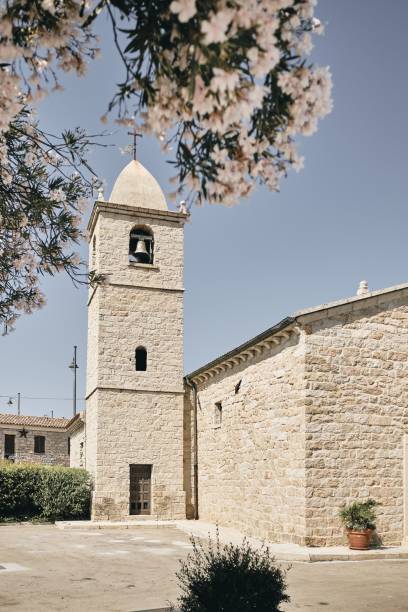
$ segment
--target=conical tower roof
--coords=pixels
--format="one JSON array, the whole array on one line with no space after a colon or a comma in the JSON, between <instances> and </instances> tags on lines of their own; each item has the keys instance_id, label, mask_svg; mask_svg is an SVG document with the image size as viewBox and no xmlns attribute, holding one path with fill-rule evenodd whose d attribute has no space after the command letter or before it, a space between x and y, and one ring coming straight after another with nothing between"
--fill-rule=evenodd
<instances>
[{"instance_id":1,"label":"conical tower roof","mask_svg":"<svg viewBox=\"0 0 408 612\"><path fill-rule=\"evenodd\" d=\"M152 209L163 210L167 211L168 209L164 195L157 181L143 165L138 160L131 160L120 173L116 180L111 194L109 200L112 203L123 204Z\"/></svg>"}]
</instances>

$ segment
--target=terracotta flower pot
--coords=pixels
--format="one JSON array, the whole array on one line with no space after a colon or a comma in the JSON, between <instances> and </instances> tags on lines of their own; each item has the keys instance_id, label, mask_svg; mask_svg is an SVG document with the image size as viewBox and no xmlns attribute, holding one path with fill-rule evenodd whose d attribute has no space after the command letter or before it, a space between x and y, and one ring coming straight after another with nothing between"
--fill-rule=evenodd
<instances>
[{"instance_id":1,"label":"terracotta flower pot","mask_svg":"<svg viewBox=\"0 0 408 612\"><path fill-rule=\"evenodd\" d=\"M347 535L349 544L349 548L355 550L367 550L370 544L372 529L367 529L362 531L358 531L350 529L347 529Z\"/></svg>"}]
</instances>

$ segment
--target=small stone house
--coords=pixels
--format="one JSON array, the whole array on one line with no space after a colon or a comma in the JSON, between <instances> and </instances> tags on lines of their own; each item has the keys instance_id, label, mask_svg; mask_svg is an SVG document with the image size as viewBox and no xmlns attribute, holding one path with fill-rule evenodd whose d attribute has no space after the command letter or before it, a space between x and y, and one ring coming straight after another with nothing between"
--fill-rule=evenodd
<instances>
[{"instance_id":1,"label":"small stone house","mask_svg":"<svg viewBox=\"0 0 408 612\"><path fill-rule=\"evenodd\" d=\"M50 464L69 466L69 443L68 426L71 420L63 418L54 418L34 416L25 416L10 414L0 414L0 457L17 463L22 462Z\"/></svg>"}]
</instances>

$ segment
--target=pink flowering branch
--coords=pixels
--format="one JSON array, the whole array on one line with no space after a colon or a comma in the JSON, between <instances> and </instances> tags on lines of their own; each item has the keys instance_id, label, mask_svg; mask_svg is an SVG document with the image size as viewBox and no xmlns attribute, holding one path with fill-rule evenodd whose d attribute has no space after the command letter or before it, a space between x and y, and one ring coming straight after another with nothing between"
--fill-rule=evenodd
<instances>
[{"instance_id":1,"label":"pink flowering branch","mask_svg":"<svg viewBox=\"0 0 408 612\"><path fill-rule=\"evenodd\" d=\"M251 193L256 183L266 184L271 190L278 190L280 181L290 168L300 170L304 164L295 141L298 136L312 134L317 128L318 121L331 111L331 77L328 68L317 68L306 62L312 47L312 34L323 32L323 27L314 16L315 0L174 0L160 1L140 0L136 3L129 0L111 0L108 7L116 44L125 67L126 76L109 106L109 112L116 108L118 124L134 125L148 133L154 133L163 143L163 148L176 150L171 161L177 171L174 181L177 185L174 197L187 197L189 204L207 202L231 205Z\"/></svg>"},{"instance_id":2,"label":"pink flowering branch","mask_svg":"<svg viewBox=\"0 0 408 612\"><path fill-rule=\"evenodd\" d=\"M175 168L173 197L187 200L186 208L206 202L232 205L250 194L258 183L276 192L290 169L300 170L304 163L297 146L298 137L314 134L320 120L331 111L331 77L328 68L314 67L308 60L315 35L324 29L314 14L315 0L125 0L9 0L0 7L0 318L10 326L19 313L41 306L44 299L39 288L39 277L65 270L75 281L81 272L73 249L80 236L81 202L92 189L91 170L86 160L86 147L93 139L81 131L67 132L59 139L41 130L26 109L51 91L61 89L58 79L60 71L84 75L87 61L99 55L93 28L99 14L106 12L111 20L114 42L125 69L124 79L108 106L108 113L116 111L116 122L156 134L165 151L172 151L170 162Z\"/></svg>"},{"instance_id":3,"label":"pink flowering branch","mask_svg":"<svg viewBox=\"0 0 408 612\"><path fill-rule=\"evenodd\" d=\"M57 137L42 131L32 119L29 109L23 109L9 126L8 131L3 133L3 147L0 162L0 323L6 331L11 330L20 313L29 313L43 305L46 301L40 286L40 277L65 271L76 284L89 283L89 278L86 267L75 250L75 246L82 237L80 226L82 215L98 181L90 172L86 177L83 163L85 151L94 141L81 130L68 131Z\"/></svg>"}]
</instances>

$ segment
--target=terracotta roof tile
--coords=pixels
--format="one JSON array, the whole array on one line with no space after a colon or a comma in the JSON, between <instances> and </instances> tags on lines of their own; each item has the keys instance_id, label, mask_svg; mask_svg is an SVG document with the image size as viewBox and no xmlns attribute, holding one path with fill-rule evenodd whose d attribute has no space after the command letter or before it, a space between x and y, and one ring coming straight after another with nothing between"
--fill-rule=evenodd
<instances>
[{"instance_id":1,"label":"terracotta roof tile","mask_svg":"<svg viewBox=\"0 0 408 612\"><path fill-rule=\"evenodd\" d=\"M55 418L36 416L25 416L27 415L20 416L13 414L0 414L0 426L3 424L21 426L29 426L36 427L34 426L53 428L66 428L71 419L63 418Z\"/></svg>"}]
</instances>

